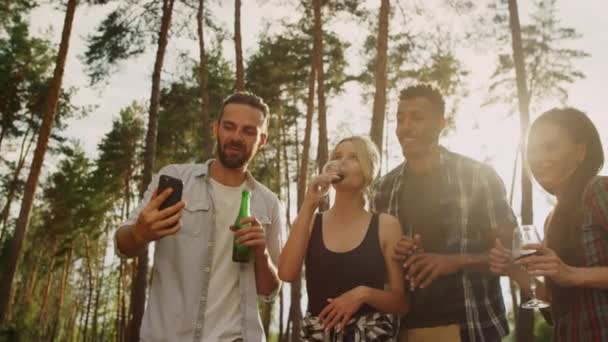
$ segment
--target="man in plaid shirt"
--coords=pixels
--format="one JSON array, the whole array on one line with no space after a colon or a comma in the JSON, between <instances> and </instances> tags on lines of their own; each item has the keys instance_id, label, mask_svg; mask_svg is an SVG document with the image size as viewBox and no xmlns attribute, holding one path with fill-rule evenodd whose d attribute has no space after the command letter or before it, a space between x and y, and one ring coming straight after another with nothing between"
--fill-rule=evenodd
<instances>
[{"instance_id":1,"label":"man in plaid shirt","mask_svg":"<svg viewBox=\"0 0 608 342\"><path fill-rule=\"evenodd\" d=\"M497 237L509 242L516 220L508 203L502 181L493 169L487 165L449 151L438 144L440 134L445 125L445 104L440 93L430 86L418 85L401 91L397 115L397 135L406 161L378 180L374 187L372 206L375 211L388 213L399 218L404 235L395 248L395 257L403 264L405 276L409 281L411 306L408 314L402 319L400 341L500 341L509 331L499 278L488 271L488 253Z\"/></svg>"}]
</instances>

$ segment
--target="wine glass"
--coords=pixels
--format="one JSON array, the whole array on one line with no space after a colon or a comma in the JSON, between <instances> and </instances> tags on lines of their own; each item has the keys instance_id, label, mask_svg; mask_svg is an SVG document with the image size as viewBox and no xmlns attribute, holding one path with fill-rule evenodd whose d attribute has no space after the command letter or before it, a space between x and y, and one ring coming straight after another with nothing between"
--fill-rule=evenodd
<instances>
[{"instance_id":1,"label":"wine glass","mask_svg":"<svg viewBox=\"0 0 608 342\"><path fill-rule=\"evenodd\" d=\"M542 243L539 233L534 225L522 225L515 228L513 233L512 254L514 259L517 260L530 255L538 255L537 251L529 249L523 249L523 246L530 244L538 244ZM536 295L536 281L535 276L529 275L529 280L532 298L527 302L521 305L522 308L531 309L541 309L550 306L550 304L537 298Z\"/></svg>"},{"instance_id":2,"label":"wine glass","mask_svg":"<svg viewBox=\"0 0 608 342\"><path fill-rule=\"evenodd\" d=\"M336 172L339 178L331 181L332 184L336 184L341 182L344 178L345 177L343 172L341 172L341 164L340 160L336 159L332 160L329 160L324 166L322 170L323 173Z\"/></svg>"}]
</instances>

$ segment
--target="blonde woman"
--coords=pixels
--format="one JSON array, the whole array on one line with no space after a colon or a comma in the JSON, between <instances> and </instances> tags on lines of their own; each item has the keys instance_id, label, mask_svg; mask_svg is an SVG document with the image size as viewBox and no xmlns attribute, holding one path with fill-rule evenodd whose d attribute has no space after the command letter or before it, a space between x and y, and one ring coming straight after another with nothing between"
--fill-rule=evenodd
<instances>
[{"instance_id":1,"label":"blonde woman","mask_svg":"<svg viewBox=\"0 0 608 342\"><path fill-rule=\"evenodd\" d=\"M293 224L279 261L279 276L283 281L292 282L300 277L301 269L305 264L308 299L307 314L302 325L301 338L306 341L393 341L398 330L393 314L404 314L408 307L405 295L401 267L392 257L393 248L401 236L400 226L396 218L385 214L374 214L365 209L367 191L378 172L379 156L375 146L368 137L354 136L341 140L330 155L330 161L336 161L339 169L327 171L314 178L310 183L302 206ZM335 189L335 200L330 209L322 213L315 213L321 200L328 192L330 185Z\"/></svg>"}]
</instances>

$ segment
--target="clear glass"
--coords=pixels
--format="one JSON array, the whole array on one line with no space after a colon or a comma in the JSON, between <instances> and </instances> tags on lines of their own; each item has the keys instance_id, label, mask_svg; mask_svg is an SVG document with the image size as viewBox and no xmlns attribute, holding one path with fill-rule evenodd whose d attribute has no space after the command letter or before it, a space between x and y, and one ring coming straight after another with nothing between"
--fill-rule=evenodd
<instances>
[{"instance_id":1,"label":"clear glass","mask_svg":"<svg viewBox=\"0 0 608 342\"><path fill-rule=\"evenodd\" d=\"M529 244L537 244L542 243L538 231L534 225L522 225L515 228L513 234L512 251L512 255L515 260L537 253L535 250L523 249L523 246ZM549 307L550 304L537 298L536 295L536 277L529 274L529 281L532 298L521 306L522 308L531 309L539 309Z\"/></svg>"},{"instance_id":2,"label":"clear glass","mask_svg":"<svg viewBox=\"0 0 608 342\"><path fill-rule=\"evenodd\" d=\"M332 184L336 184L341 182L344 178L344 174L341 171L341 164L340 160L335 159L337 160L329 160L324 166L322 170L323 173L334 172L336 172L338 176L341 178L332 181Z\"/></svg>"}]
</instances>

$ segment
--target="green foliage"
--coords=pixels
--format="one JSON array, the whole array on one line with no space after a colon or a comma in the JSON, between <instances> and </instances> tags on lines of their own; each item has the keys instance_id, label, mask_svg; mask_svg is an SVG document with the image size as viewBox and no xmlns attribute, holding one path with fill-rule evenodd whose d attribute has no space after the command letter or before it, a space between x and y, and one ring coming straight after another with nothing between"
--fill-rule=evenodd
<instances>
[{"instance_id":1,"label":"green foliage","mask_svg":"<svg viewBox=\"0 0 608 342\"><path fill-rule=\"evenodd\" d=\"M52 148L60 156L58 164L53 159L51 173L43 175L43 191L38 194L24 248L26 252L18 270L17 303L7 331L0 331L0 340L47 340L48 326L60 321L55 340L72 340L82 329L81 323L71 321L75 314L82 315L91 292L100 291L97 340L112 340L117 335L115 321L120 300L118 290L127 296L125 306L129 307L129 286L134 264L126 262L123 274L119 274L116 260L104 262L110 232L135 205L142 172L146 106L135 102L122 109L97 147L99 154L96 160L89 160L77 143L64 143L61 134L66 119L87 110L73 105L75 89L62 90ZM282 24L284 29L277 34L276 25L260 36L246 63L246 88L262 97L270 106L269 140L249 169L256 178L279 194L284 186L284 147L290 165L289 176L294 176L298 150L297 125L302 122L307 95L312 51L312 1L298 2L296 24ZM7 157L38 131L56 56L54 45L49 39L31 36L25 17L39 3L31 0L0 1L0 148L0 199L7 193L17 162ZM392 20L388 42L388 100L392 99L399 89L414 82L433 83L447 96L449 110L455 112L457 99L465 94L464 81L468 75L456 53L452 33L411 27L405 17L405 25ZM365 12L360 0L323 1L323 59L327 99L343 91L346 82L354 81L363 86L368 98L373 94L376 57L377 13ZM535 102L549 97L565 100L567 86L585 76L573 64L588 54L566 46L580 36L573 28L564 27L556 17L556 0L535 0L536 11L530 24L522 27L530 93ZM167 164L203 161L200 146L202 132L198 53L193 40L193 59L180 60L178 70L186 74L175 77L166 69L162 79L170 79L161 90L155 170ZM160 24L162 1L123 1L102 20L93 32L85 33L88 47L82 57L91 84L103 81L125 60L140 55L155 45ZM494 0L484 33L491 37L499 60L492 79L490 103L514 103L516 97L510 34L505 0ZM222 99L233 91L233 65L222 56L222 40L231 34L231 28L224 28L207 5L204 26L211 29L212 35L207 35L207 69L212 120L217 119ZM349 75L346 53L350 47L345 38L332 31L332 25L348 16L349 25L368 25L369 33L362 49L366 64L355 75ZM196 1L178 2L170 35L192 38ZM61 270L74 252L62 310L56 311ZM47 306L48 323L41 327L43 287L50 274L52 278ZM468 0L444 0L459 13L471 12L478 3ZM538 317L535 327L536 341L551 340L551 329ZM21 297L29 275L37 272L30 302L24 305ZM88 4L104 4L111 0L88 0ZM16 199L21 195L23 183L20 179ZM0 241L0 256L5 247ZM402 5L391 1L395 8ZM271 332L270 340L278 336Z\"/></svg>"},{"instance_id":2,"label":"green foliage","mask_svg":"<svg viewBox=\"0 0 608 342\"><path fill-rule=\"evenodd\" d=\"M401 4L392 3L389 18L387 62L387 78L386 82L387 100L396 99L400 90L408 86L419 83L431 84L440 90L446 101L448 128L453 127L460 100L469 94L464 81L469 74L456 54L456 47L460 42L453 34L444 30L439 22L431 21L426 29L421 29L411 23L413 18L408 11L404 11ZM365 15L365 23L369 29L369 33L366 38L360 53L365 61L363 69L354 79L360 82L364 90L363 97L365 101L371 102L376 90L375 78L377 53L378 25L378 14L374 12ZM451 0L449 6L467 7L463 4L453 4ZM399 16L394 12L397 7L401 10ZM423 10L416 8L414 12Z\"/></svg>"},{"instance_id":3,"label":"green foliage","mask_svg":"<svg viewBox=\"0 0 608 342\"><path fill-rule=\"evenodd\" d=\"M22 136L29 129L34 132L38 131L38 126L46 105L46 99L54 67L56 53L48 40L30 36L29 29L27 23L19 18L4 27L7 31L7 37L0 36L0 96L0 143L6 139L10 139ZM80 112L86 115L88 109L74 106L71 102L75 89L65 89L61 91L57 112L55 119L56 132L65 127L62 122ZM53 139L62 141L59 135L54 132Z\"/></svg>"},{"instance_id":4,"label":"green foliage","mask_svg":"<svg viewBox=\"0 0 608 342\"><path fill-rule=\"evenodd\" d=\"M12 23L21 22L22 20L22 16L27 13L37 5L36 1L30 0L12 0L8 1L0 1L0 34L4 32Z\"/></svg>"},{"instance_id":5,"label":"green foliage","mask_svg":"<svg viewBox=\"0 0 608 342\"><path fill-rule=\"evenodd\" d=\"M146 44L144 28L140 19L136 19L134 23L125 13L126 9L121 7L110 13L101 23L97 29L96 34L88 36L87 40L88 48L84 56L84 61L87 66L87 72L92 84L96 83L109 75L111 68L121 61L140 54L145 51Z\"/></svg>"},{"instance_id":6,"label":"green foliage","mask_svg":"<svg viewBox=\"0 0 608 342\"><path fill-rule=\"evenodd\" d=\"M203 154L200 150L200 144L202 131L201 106L200 92L198 80L199 68L198 62L191 61L190 74L183 78L173 82L161 90L158 135L155 165L155 171L168 164L178 163L201 162ZM207 60L208 88L210 103L209 109L212 121L217 118L223 98L230 94L234 83L233 71L229 64L224 58L219 47L207 52Z\"/></svg>"},{"instance_id":7,"label":"green foliage","mask_svg":"<svg viewBox=\"0 0 608 342\"><path fill-rule=\"evenodd\" d=\"M301 100L305 99L310 67L311 44L309 38L293 31L271 37L262 37L258 44L258 50L252 55L247 64L246 77L247 88L263 98L271 108L276 109L285 97L297 98Z\"/></svg>"},{"instance_id":8,"label":"green foliage","mask_svg":"<svg viewBox=\"0 0 608 342\"><path fill-rule=\"evenodd\" d=\"M93 185L103 196L96 196L109 209L113 203L130 196L133 186L138 183L137 179L142 161L140 157L143 147L143 139L145 131L143 116L146 109L134 103L120 111L119 117L113 121L112 130L106 134L98 146L99 153L92 179Z\"/></svg>"},{"instance_id":9,"label":"green foliage","mask_svg":"<svg viewBox=\"0 0 608 342\"><path fill-rule=\"evenodd\" d=\"M86 229L98 229L97 225L101 214L96 211L96 204L93 200L95 193L94 189L90 186L90 175L92 164L85 155L83 150L76 144L63 148L64 159L59 162L57 171L50 176L43 191L43 201L45 205L42 210L42 224L45 228L45 235L51 240L75 234Z\"/></svg>"},{"instance_id":10,"label":"green foliage","mask_svg":"<svg viewBox=\"0 0 608 342\"><path fill-rule=\"evenodd\" d=\"M541 315L537 313L535 316L534 333L534 342L549 342L553 340L553 330L551 326L547 324L547 323Z\"/></svg>"},{"instance_id":11,"label":"green foliage","mask_svg":"<svg viewBox=\"0 0 608 342\"><path fill-rule=\"evenodd\" d=\"M310 75L310 69L312 50L312 33L306 20L302 20L296 25L288 26L285 32L272 36L262 36L258 43L258 50L252 55L247 63L246 76L246 84L248 89L262 97L269 106L271 114L269 122L269 141L252 164L250 168L254 177L276 192L280 194L282 177L279 173L283 165L278 168L276 163L282 159L282 143L286 144L289 149L295 148L297 143L293 137L286 137L286 141L281 142L281 131L291 132L299 118L305 116L299 108L304 105L308 94L308 82ZM324 41L323 60L325 71L325 89L330 96L340 93L349 79L345 72L347 64L345 54L348 44L340 39L335 33L326 30L323 37ZM279 121L279 112L282 117Z\"/></svg>"},{"instance_id":12,"label":"green foliage","mask_svg":"<svg viewBox=\"0 0 608 342\"><path fill-rule=\"evenodd\" d=\"M557 9L556 0L534 0L535 10L531 18L531 24L521 26L522 41L531 109L536 110L542 102L551 99L556 99L563 103L567 101L567 87L578 80L582 79L586 76L576 67L576 61L589 56L586 52L568 47L572 41L580 38L580 34L573 28L563 26L557 16ZM517 90L514 69L513 55L511 44L507 5L505 0L498 0L491 4L490 8L495 14L492 19L495 29L494 37L501 48L498 58L497 66L491 78L492 82L489 89L489 97L485 104L503 103L511 105L514 112L517 102Z\"/></svg>"},{"instance_id":13,"label":"green foliage","mask_svg":"<svg viewBox=\"0 0 608 342\"><path fill-rule=\"evenodd\" d=\"M17 21L6 27L7 37L0 37L0 90L0 111L1 117L0 122L2 138L9 138L20 135L23 128L19 129L19 123L23 121L24 113L38 112L46 94L46 85L51 76L54 59L54 52L50 47L50 43L43 39L30 37L27 24L22 21Z\"/></svg>"}]
</instances>

